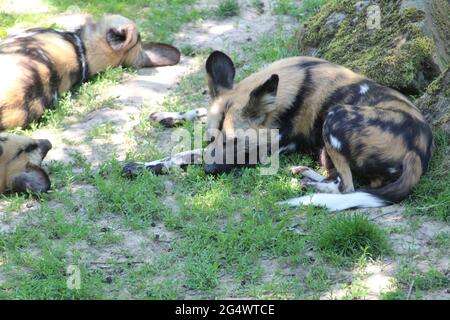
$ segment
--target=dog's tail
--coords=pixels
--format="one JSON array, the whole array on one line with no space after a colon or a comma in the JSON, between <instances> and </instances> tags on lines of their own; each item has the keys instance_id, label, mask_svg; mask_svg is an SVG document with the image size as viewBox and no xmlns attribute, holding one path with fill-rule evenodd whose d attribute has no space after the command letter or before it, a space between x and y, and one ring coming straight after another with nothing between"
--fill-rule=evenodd
<instances>
[{"instance_id":1,"label":"dog's tail","mask_svg":"<svg viewBox=\"0 0 450 320\"><path fill-rule=\"evenodd\" d=\"M403 161L403 170L401 176L394 182L381 188L375 189L369 189L359 190L353 193L341 194L336 194L318 193L297 198L286 201L285 204L296 206L300 204L307 205L311 204L317 206L323 206L332 211L338 211L353 208L366 208L381 207L396 203L406 198L413 186L418 182L423 171L421 160L419 156L414 152L410 150L406 155Z\"/></svg>"}]
</instances>

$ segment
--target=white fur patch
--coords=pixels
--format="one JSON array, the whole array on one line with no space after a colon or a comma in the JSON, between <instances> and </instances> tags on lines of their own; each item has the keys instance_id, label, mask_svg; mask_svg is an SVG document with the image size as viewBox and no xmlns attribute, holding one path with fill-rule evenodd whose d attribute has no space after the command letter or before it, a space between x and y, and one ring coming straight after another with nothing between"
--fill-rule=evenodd
<instances>
[{"instance_id":1,"label":"white fur patch","mask_svg":"<svg viewBox=\"0 0 450 320\"><path fill-rule=\"evenodd\" d=\"M280 148L278 152L280 155L282 152L289 151L294 151L296 149L296 145L295 143L291 143L285 146Z\"/></svg>"},{"instance_id":2,"label":"white fur patch","mask_svg":"<svg viewBox=\"0 0 450 320\"><path fill-rule=\"evenodd\" d=\"M339 151L340 150L342 146L340 141L337 138L330 134L329 136L331 145L337 150Z\"/></svg>"},{"instance_id":3,"label":"white fur patch","mask_svg":"<svg viewBox=\"0 0 450 320\"><path fill-rule=\"evenodd\" d=\"M296 207L302 205L306 206L309 205L325 207L332 211L339 211L352 208L369 208L380 207L388 205L389 203L371 194L363 192L353 192L355 193L341 194L318 193L297 198L291 199L277 203L281 205L287 205L292 207Z\"/></svg>"},{"instance_id":4,"label":"white fur patch","mask_svg":"<svg viewBox=\"0 0 450 320\"><path fill-rule=\"evenodd\" d=\"M300 173L304 176L318 182L321 182L326 179L326 178L313 170L309 168L308 169Z\"/></svg>"},{"instance_id":5,"label":"white fur patch","mask_svg":"<svg viewBox=\"0 0 450 320\"><path fill-rule=\"evenodd\" d=\"M334 194L338 194L340 193L339 188L339 182L337 181L333 181L329 182L312 182L307 184L307 186L309 186L313 187L317 190L321 192Z\"/></svg>"},{"instance_id":6,"label":"white fur patch","mask_svg":"<svg viewBox=\"0 0 450 320\"><path fill-rule=\"evenodd\" d=\"M361 85L360 86L360 94L362 94L362 95L367 93L369 90L369 86L367 84L363 84Z\"/></svg>"},{"instance_id":7,"label":"white fur patch","mask_svg":"<svg viewBox=\"0 0 450 320\"><path fill-rule=\"evenodd\" d=\"M399 171L395 168L388 168L388 172L391 174L397 173Z\"/></svg>"}]
</instances>

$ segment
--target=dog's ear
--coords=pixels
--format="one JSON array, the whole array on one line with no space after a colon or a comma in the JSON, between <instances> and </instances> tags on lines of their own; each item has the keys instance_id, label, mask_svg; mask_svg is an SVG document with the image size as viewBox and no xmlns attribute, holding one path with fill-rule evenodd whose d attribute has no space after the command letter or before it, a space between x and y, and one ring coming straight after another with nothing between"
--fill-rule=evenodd
<instances>
[{"instance_id":1,"label":"dog's ear","mask_svg":"<svg viewBox=\"0 0 450 320\"><path fill-rule=\"evenodd\" d=\"M249 101L243 110L243 116L249 118L254 121L261 123L263 122L267 114L268 113L274 111L276 107L275 103L279 81L279 77L277 74L273 74L272 76L261 85L254 89L250 94Z\"/></svg>"},{"instance_id":2,"label":"dog's ear","mask_svg":"<svg viewBox=\"0 0 450 320\"><path fill-rule=\"evenodd\" d=\"M15 192L28 192L34 194L49 191L51 183L48 175L41 167L28 163L25 171L21 172L13 178L11 185L11 190Z\"/></svg>"},{"instance_id":3,"label":"dog's ear","mask_svg":"<svg viewBox=\"0 0 450 320\"><path fill-rule=\"evenodd\" d=\"M111 48L115 51L120 51L127 50L133 42L133 38L138 39L138 33L137 29L135 25L131 23L118 28L109 28L106 35L106 39Z\"/></svg>"},{"instance_id":4,"label":"dog's ear","mask_svg":"<svg viewBox=\"0 0 450 320\"><path fill-rule=\"evenodd\" d=\"M142 47L141 55L135 63L134 67L140 68L145 67L151 67L166 66L175 65L179 63L181 55L180 51L176 48L170 45L166 44L157 43L143 42Z\"/></svg>"},{"instance_id":5,"label":"dog's ear","mask_svg":"<svg viewBox=\"0 0 450 320\"><path fill-rule=\"evenodd\" d=\"M208 86L210 95L213 99L221 94L221 90L226 89L231 90L233 87L235 75L235 68L233 63L230 57L223 53L219 51L215 51L211 53L206 62L206 69Z\"/></svg>"}]
</instances>

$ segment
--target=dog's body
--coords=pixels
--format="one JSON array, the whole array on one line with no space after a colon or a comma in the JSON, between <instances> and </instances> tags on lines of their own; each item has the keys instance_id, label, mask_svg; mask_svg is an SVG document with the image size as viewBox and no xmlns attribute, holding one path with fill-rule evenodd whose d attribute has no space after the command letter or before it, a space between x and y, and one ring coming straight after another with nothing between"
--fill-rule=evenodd
<instances>
[{"instance_id":1,"label":"dog's body","mask_svg":"<svg viewBox=\"0 0 450 320\"><path fill-rule=\"evenodd\" d=\"M180 58L180 52L174 47L167 45L142 42L136 26L133 22L121 16L108 15L97 22L88 19L87 23L74 32L70 32L46 28L31 29L4 39L0 42L0 103L0 131L20 127L26 127L33 121L39 119L47 108L51 108L62 94L74 86L84 82L97 73L118 65L138 68L171 65L178 63ZM5 133L0 133L0 194L7 190L36 192L47 191L50 186L50 181L45 171L40 168L41 162L51 145L48 140L35 140ZM40 157L39 148L44 151Z\"/></svg>"},{"instance_id":2,"label":"dog's body","mask_svg":"<svg viewBox=\"0 0 450 320\"><path fill-rule=\"evenodd\" d=\"M0 42L0 68L3 72L0 78L0 131L17 127L26 127L33 121L39 119L47 108L51 108L59 96L75 85L82 83L97 73L105 70L110 66L114 67L120 65L138 68L177 64L180 58L180 54L178 50L168 45L143 43L136 26L133 22L121 16L109 15L96 22L90 21L75 32L70 32L46 28L31 29L16 35L9 36Z\"/></svg>"},{"instance_id":3,"label":"dog's body","mask_svg":"<svg viewBox=\"0 0 450 320\"><path fill-rule=\"evenodd\" d=\"M211 141L209 148L216 149L245 138L236 135L237 129L279 129L280 151L306 151L318 155L322 149L321 156L330 176L326 179L305 169L298 169L316 180L307 184L316 187L319 191L326 192L291 200L286 204L295 205L304 204L323 205L333 210L339 210L354 207L376 207L403 200L426 171L432 152L432 132L419 110L400 93L376 83L343 67L313 57L295 57L278 61L234 85L234 64L224 53L214 52L208 59L206 65L209 89L214 102L208 111L207 128L220 130L223 139ZM220 173L236 165L211 163L204 166L208 173ZM354 193L353 176L359 177L370 184L371 189ZM258 142L254 142L245 150L246 154L259 149ZM167 118L156 115L152 116L157 120L170 123ZM173 114L179 118L183 114Z\"/></svg>"}]
</instances>

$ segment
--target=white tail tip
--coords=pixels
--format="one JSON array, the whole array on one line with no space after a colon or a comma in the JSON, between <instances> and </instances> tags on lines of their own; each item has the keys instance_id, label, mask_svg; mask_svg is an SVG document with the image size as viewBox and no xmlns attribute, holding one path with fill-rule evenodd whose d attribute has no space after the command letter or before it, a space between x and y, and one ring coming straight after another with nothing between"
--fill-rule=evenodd
<instances>
[{"instance_id":1,"label":"white tail tip","mask_svg":"<svg viewBox=\"0 0 450 320\"><path fill-rule=\"evenodd\" d=\"M371 194L364 192L353 192L355 193L341 194L334 194L318 193L291 199L277 203L281 205L287 205L292 207L296 207L302 205L308 206L309 205L325 207L332 211L339 211L352 208L369 208L382 207L388 205L389 203Z\"/></svg>"}]
</instances>

